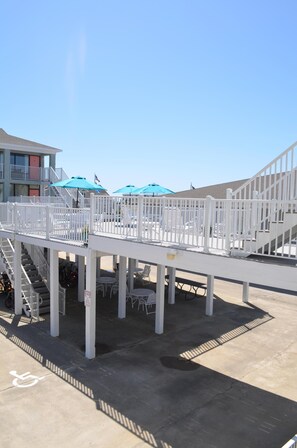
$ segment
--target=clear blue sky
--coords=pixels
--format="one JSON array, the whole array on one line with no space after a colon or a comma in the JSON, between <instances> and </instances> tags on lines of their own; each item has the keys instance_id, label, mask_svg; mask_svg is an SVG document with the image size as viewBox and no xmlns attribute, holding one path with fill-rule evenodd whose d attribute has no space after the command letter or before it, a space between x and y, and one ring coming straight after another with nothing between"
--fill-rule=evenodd
<instances>
[{"instance_id":1,"label":"clear blue sky","mask_svg":"<svg viewBox=\"0 0 297 448\"><path fill-rule=\"evenodd\" d=\"M249 177L297 140L297 39L296 28L297 0L250 0L245 2L236 0L58 0L2 0L0 36L1 46L0 125L7 133L63 149L63 153L58 155L57 166L63 167L69 176L82 175L92 181L95 172L109 193L131 182L139 187L154 181L176 191L188 189L191 181L195 187Z\"/></svg>"}]
</instances>

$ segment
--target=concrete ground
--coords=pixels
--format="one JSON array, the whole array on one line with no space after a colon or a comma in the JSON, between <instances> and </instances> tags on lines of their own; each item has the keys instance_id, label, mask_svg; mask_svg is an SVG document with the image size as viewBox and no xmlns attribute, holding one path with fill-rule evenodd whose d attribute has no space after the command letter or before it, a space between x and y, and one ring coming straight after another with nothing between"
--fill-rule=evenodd
<instances>
[{"instance_id":1,"label":"concrete ground","mask_svg":"<svg viewBox=\"0 0 297 448\"><path fill-rule=\"evenodd\" d=\"M4 297L0 297L0 448L78 447L123 448L157 447L260 448L279 448L297 432L297 302L295 296L251 288L249 305L241 302L242 289L240 285L216 280L215 287L214 316L205 317L205 299L201 297L185 301L183 294L177 294L175 305L165 305L165 331L163 335L154 335L154 315L149 316L128 306L126 320L117 319L117 299L97 297L97 357L91 361L84 358L84 304L78 302L76 290L68 290L66 312L60 321L60 336L56 338L49 337L49 315L37 323L30 324L28 318L11 314L4 306ZM15 375L25 375L22 380Z\"/></svg>"}]
</instances>

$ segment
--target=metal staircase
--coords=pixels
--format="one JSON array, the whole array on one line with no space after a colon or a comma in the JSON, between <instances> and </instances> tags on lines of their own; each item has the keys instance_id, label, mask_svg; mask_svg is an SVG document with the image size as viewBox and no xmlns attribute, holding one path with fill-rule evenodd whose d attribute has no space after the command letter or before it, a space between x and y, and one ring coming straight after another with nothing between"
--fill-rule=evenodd
<instances>
[{"instance_id":1,"label":"metal staircase","mask_svg":"<svg viewBox=\"0 0 297 448\"><path fill-rule=\"evenodd\" d=\"M22 252L27 254L31 259L38 272L39 277L48 290L47 285L51 284L50 283L50 268L46 258L42 247L22 244L22 248L23 246ZM60 314L65 315L66 301L66 289L59 284L59 310ZM35 284L33 282L33 287Z\"/></svg>"},{"instance_id":2,"label":"metal staircase","mask_svg":"<svg viewBox=\"0 0 297 448\"><path fill-rule=\"evenodd\" d=\"M41 314L45 314L50 312L50 293L47 286L48 282L46 278L38 270L32 259L27 248L22 243L21 266L21 291L23 302L23 311L27 316L38 320ZM6 268L6 272L13 286L14 284L14 274L13 269L14 247L10 239L2 239L1 241L0 256ZM60 286L59 289L59 306L61 314L65 314L65 289ZM44 256L43 258L43 264L46 268L47 272L49 272L49 268ZM39 259L42 259L41 255L39 253Z\"/></svg>"},{"instance_id":3,"label":"metal staircase","mask_svg":"<svg viewBox=\"0 0 297 448\"><path fill-rule=\"evenodd\" d=\"M40 313L40 301L41 299L38 292L34 290L34 289L27 272L22 264L21 271L21 291L23 304L22 305L24 313L29 317L38 320ZM11 240L7 239L2 239L1 241L0 256L2 261L6 268L6 272L10 280L13 287L14 287L14 273L13 266L14 252L14 248Z\"/></svg>"}]
</instances>

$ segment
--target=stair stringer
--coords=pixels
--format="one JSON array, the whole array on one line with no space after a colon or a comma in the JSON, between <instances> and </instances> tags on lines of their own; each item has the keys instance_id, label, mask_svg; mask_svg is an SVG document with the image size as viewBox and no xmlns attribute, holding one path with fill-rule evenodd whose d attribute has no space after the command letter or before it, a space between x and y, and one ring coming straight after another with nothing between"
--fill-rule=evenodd
<instances>
[{"instance_id":1,"label":"stair stringer","mask_svg":"<svg viewBox=\"0 0 297 448\"><path fill-rule=\"evenodd\" d=\"M39 294L35 291L27 274L23 266L21 266L21 292L23 303L22 307L24 312L27 316L37 320L39 320L39 307L40 299ZM1 243L0 254L2 261L6 268L6 272L10 280L13 287L15 279L14 277L13 260L15 251L12 243L10 239L2 239Z\"/></svg>"}]
</instances>

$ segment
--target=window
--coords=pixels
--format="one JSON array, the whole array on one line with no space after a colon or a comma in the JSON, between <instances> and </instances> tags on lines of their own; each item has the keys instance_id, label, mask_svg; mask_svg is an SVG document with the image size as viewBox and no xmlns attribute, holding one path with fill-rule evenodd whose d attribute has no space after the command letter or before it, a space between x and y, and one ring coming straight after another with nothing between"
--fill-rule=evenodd
<instances>
[{"instance_id":1,"label":"window","mask_svg":"<svg viewBox=\"0 0 297 448\"><path fill-rule=\"evenodd\" d=\"M29 157L28 155L13 153L11 153L10 157L10 161L11 165L14 165L24 167L24 166L27 167L29 166Z\"/></svg>"},{"instance_id":2,"label":"window","mask_svg":"<svg viewBox=\"0 0 297 448\"><path fill-rule=\"evenodd\" d=\"M16 180L27 180L28 168L29 159L28 155L19 154L15 153L11 153L10 157L11 169L11 179Z\"/></svg>"},{"instance_id":3,"label":"window","mask_svg":"<svg viewBox=\"0 0 297 448\"><path fill-rule=\"evenodd\" d=\"M28 185L14 184L16 185L11 185L12 187L13 193L12 191L12 196L28 196L29 194L29 187Z\"/></svg>"},{"instance_id":4,"label":"window","mask_svg":"<svg viewBox=\"0 0 297 448\"><path fill-rule=\"evenodd\" d=\"M34 185L30 185L29 188L29 196L40 196L40 191L39 187Z\"/></svg>"}]
</instances>

